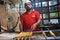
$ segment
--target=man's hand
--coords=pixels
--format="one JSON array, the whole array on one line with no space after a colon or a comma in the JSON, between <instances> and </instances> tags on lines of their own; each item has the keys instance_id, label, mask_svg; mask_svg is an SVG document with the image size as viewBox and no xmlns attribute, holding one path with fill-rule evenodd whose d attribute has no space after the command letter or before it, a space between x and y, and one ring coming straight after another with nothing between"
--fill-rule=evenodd
<instances>
[{"instance_id":1,"label":"man's hand","mask_svg":"<svg viewBox=\"0 0 60 40\"><path fill-rule=\"evenodd\" d=\"M37 25L41 22L40 21L39 19L36 23L31 26L31 29L32 31L36 29Z\"/></svg>"},{"instance_id":2,"label":"man's hand","mask_svg":"<svg viewBox=\"0 0 60 40\"><path fill-rule=\"evenodd\" d=\"M35 30L36 28L36 24L34 24L31 26L31 30Z\"/></svg>"}]
</instances>

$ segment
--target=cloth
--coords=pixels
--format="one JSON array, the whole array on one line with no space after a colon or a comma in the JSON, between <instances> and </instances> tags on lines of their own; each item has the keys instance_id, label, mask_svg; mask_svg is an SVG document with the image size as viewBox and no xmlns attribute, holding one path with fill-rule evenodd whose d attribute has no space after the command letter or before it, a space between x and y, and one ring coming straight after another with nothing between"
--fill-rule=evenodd
<instances>
[{"instance_id":1,"label":"cloth","mask_svg":"<svg viewBox=\"0 0 60 40\"><path fill-rule=\"evenodd\" d=\"M31 26L35 23L40 19L40 15L38 11L34 10L29 14L26 12L22 14L20 20L24 27L23 28L24 32L26 30L31 30ZM38 25L34 31L38 31L39 30L39 26Z\"/></svg>"}]
</instances>

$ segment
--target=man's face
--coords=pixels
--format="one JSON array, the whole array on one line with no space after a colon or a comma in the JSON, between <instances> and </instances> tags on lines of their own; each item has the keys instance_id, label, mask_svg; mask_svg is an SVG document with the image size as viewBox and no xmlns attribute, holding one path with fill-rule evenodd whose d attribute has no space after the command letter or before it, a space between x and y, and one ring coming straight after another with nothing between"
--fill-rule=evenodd
<instances>
[{"instance_id":1,"label":"man's face","mask_svg":"<svg viewBox=\"0 0 60 40\"><path fill-rule=\"evenodd\" d=\"M26 10L30 10L32 7L31 3L25 3L25 8Z\"/></svg>"}]
</instances>

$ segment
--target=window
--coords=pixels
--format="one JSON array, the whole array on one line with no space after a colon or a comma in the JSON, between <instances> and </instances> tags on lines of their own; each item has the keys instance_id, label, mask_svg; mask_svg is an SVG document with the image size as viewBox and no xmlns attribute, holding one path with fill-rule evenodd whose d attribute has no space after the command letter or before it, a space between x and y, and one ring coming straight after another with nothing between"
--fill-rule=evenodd
<instances>
[{"instance_id":1,"label":"window","mask_svg":"<svg viewBox=\"0 0 60 40\"><path fill-rule=\"evenodd\" d=\"M48 14L43 14L43 18L48 18Z\"/></svg>"},{"instance_id":2,"label":"window","mask_svg":"<svg viewBox=\"0 0 60 40\"><path fill-rule=\"evenodd\" d=\"M39 0L34 0L35 2L39 2Z\"/></svg>"},{"instance_id":3,"label":"window","mask_svg":"<svg viewBox=\"0 0 60 40\"><path fill-rule=\"evenodd\" d=\"M32 2L34 2L34 0L29 0Z\"/></svg>"},{"instance_id":4,"label":"window","mask_svg":"<svg viewBox=\"0 0 60 40\"><path fill-rule=\"evenodd\" d=\"M40 18L42 19L42 14L40 14Z\"/></svg>"},{"instance_id":5,"label":"window","mask_svg":"<svg viewBox=\"0 0 60 40\"><path fill-rule=\"evenodd\" d=\"M39 2L39 7L41 7L41 2Z\"/></svg>"},{"instance_id":6,"label":"window","mask_svg":"<svg viewBox=\"0 0 60 40\"><path fill-rule=\"evenodd\" d=\"M49 20L52 24L57 24L59 22L60 23L60 21L59 21L60 19L57 19L60 18L60 12L59 12L59 14L58 14L58 11L60 11L60 5L57 3L57 0L31 0L32 1L32 4L34 8L35 9L41 13L42 13L41 16L42 17L42 21L44 24L48 24ZM60 0L58 0L60 4ZM58 4L58 5L57 4ZM59 9L59 10L58 9Z\"/></svg>"},{"instance_id":7,"label":"window","mask_svg":"<svg viewBox=\"0 0 60 40\"><path fill-rule=\"evenodd\" d=\"M59 20L59 25L60 23L60 18Z\"/></svg>"},{"instance_id":8,"label":"window","mask_svg":"<svg viewBox=\"0 0 60 40\"><path fill-rule=\"evenodd\" d=\"M35 7L35 3L31 3L33 8Z\"/></svg>"},{"instance_id":9,"label":"window","mask_svg":"<svg viewBox=\"0 0 60 40\"><path fill-rule=\"evenodd\" d=\"M35 7L39 7L39 4L37 3L35 3Z\"/></svg>"},{"instance_id":10,"label":"window","mask_svg":"<svg viewBox=\"0 0 60 40\"><path fill-rule=\"evenodd\" d=\"M43 9L42 7L42 12L46 13L47 11L48 13L48 7L44 7Z\"/></svg>"},{"instance_id":11,"label":"window","mask_svg":"<svg viewBox=\"0 0 60 40\"><path fill-rule=\"evenodd\" d=\"M15 6L19 13L19 4L16 4Z\"/></svg>"},{"instance_id":12,"label":"window","mask_svg":"<svg viewBox=\"0 0 60 40\"><path fill-rule=\"evenodd\" d=\"M35 1L34 0L30 0L33 8L35 7Z\"/></svg>"},{"instance_id":13,"label":"window","mask_svg":"<svg viewBox=\"0 0 60 40\"><path fill-rule=\"evenodd\" d=\"M42 25L42 19L40 22L40 27L44 27L43 23Z\"/></svg>"},{"instance_id":14,"label":"window","mask_svg":"<svg viewBox=\"0 0 60 40\"><path fill-rule=\"evenodd\" d=\"M41 7L41 2L37 2L36 4L35 2L35 7Z\"/></svg>"},{"instance_id":15,"label":"window","mask_svg":"<svg viewBox=\"0 0 60 40\"><path fill-rule=\"evenodd\" d=\"M59 13L59 18L60 16L60 11Z\"/></svg>"},{"instance_id":16,"label":"window","mask_svg":"<svg viewBox=\"0 0 60 40\"><path fill-rule=\"evenodd\" d=\"M49 7L49 12L57 11L57 6L52 6L54 7Z\"/></svg>"},{"instance_id":17,"label":"window","mask_svg":"<svg viewBox=\"0 0 60 40\"><path fill-rule=\"evenodd\" d=\"M29 0L33 3L34 3L34 0Z\"/></svg>"},{"instance_id":18,"label":"window","mask_svg":"<svg viewBox=\"0 0 60 40\"><path fill-rule=\"evenodd\" d=\"M35 0L35 7L41 7L41 2L39 0Z\"/></svg>"},{"instance_id":19,"label":"window","mask_svg":"<svg viewBox=\"0 0 60 40\"><path fill-rule=\"evenodd\" d=\"M47 20L43 20L44 24L48 24L49 21Z\"/></svg>"},{"instance_id":20,"label":"window","mask_svg":"<svg viewBox=\"0 0 60 40\"><path fill-rule=\"evenodd\" d=\"M35 9L41 13L41 9L42 8L38 7L33 8Z\"/></svg>"},{"instance_id":21,"label":"window","mask_svg":"<svg viewBox=\"0 0 60 40\"><path fill-rule=\"evenodd\" d=\"M48 0L42 0L42 2L46 1Z\"/></svg>"},{"instance_id":22,"label":"window","mask_svg":"<svg viewBox=\"0 0 60 40\"><path fill-rule=\"evenodd\" d=\"M57 1L49 1L49 6L56 5L57 3Z\"/></svg>"},{"instance_id":23,"label":"window","mask_svg":"<svg viewBox=\"0 0 60 40\"><path fill-rule=\"evenodd\" d=\"M58 1L56 0L48 0L51 1Z\"/></svg>"},{"instance_id":24,"label":"window","mask_svg":"<svg viewBox=\"0 0 60 40\"><path fill-rule=\"evenodd\" d=\"M56 12L54 13L50 13L50 18L54 18L58 17L58 13Z\"/></svg>"},{"instance_id":25,"label":"window","mask_svg":"<svg viewBox=\"0 0 60 40\"><path fill-rule=\"evenodd\" d=\"M47 2L42 2L42 6L45 7L43 6L47 6Z\"/></svg>"},{"instance_id":26,"label":"window","mask_svg":"<svg viewBox=\"0 0 60 40\"><path fill-rule=\"evenodd\" d=\"M60 0L57 1L60 3Z\"/></svg>"},{"instance_id":27,"label":"window","mask_svg":"<svg viewBox=\"0 0 60 40\"><path fill-rule=\"evenodd\" d=\"M58 19L50 19L50 22L53 24L58 24Z\"/></svg>"},{"instance_id":28,"label":"window","mask_svg":"<svg viewBox=\"0 0 60 40\"><path fill-rule=\"evenodd\" d=\"M60 5L58 6L59 8L60 11Z\"/></svg>"}]
</instances>

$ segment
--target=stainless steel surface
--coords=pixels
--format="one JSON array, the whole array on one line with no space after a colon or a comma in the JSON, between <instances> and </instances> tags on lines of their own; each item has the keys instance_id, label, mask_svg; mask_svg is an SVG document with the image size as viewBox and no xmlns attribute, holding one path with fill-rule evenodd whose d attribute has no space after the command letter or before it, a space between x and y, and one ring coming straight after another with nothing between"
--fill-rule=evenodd
<instances>
[{"instance_id":1,"label":"stainless steel surface","mask_svg":"<svg viewBox=\"0 0 60 40\"><path fill-rule=\"evenodd\" d=\"M0 33L0 40L13 40L13 38L15 38L17 33Z\"/></svg>"}]
</instances>

